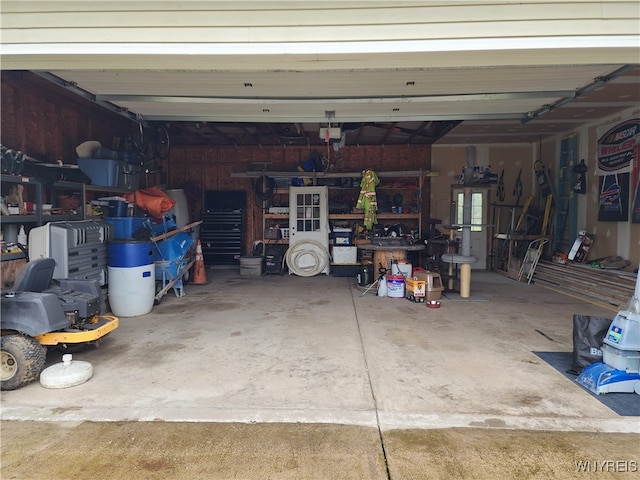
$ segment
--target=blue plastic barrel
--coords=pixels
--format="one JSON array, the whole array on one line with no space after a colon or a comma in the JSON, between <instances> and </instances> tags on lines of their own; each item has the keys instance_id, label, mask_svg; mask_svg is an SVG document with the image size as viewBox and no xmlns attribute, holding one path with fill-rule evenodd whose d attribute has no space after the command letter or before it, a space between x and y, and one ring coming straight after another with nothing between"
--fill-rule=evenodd
<instances>
[{"instance_id":1,"label":"blue plastic barrel","mask_svg":"<svg viewBox=\"0 0 640 480\"><path fill-rule=\"evenodd\" d=\"M108 247L108 266L123 268L128 268L154 264L154 254L152 242L143 240L120 239L116 239L109 242Z\"/></svg>"},{"instance_id":2,"label":"blue plastic barrel","mask_svg":"<svg viewBox=\"0 0 640 480\"><path fill-rule=\"evenodd\" d=\"M149 313L153 307L155 295L155 271L153 245L151 241L124 239L116 239L108 243L108 294L111 311L118 317L132 317Z\"/></svg>"}]
</instances>

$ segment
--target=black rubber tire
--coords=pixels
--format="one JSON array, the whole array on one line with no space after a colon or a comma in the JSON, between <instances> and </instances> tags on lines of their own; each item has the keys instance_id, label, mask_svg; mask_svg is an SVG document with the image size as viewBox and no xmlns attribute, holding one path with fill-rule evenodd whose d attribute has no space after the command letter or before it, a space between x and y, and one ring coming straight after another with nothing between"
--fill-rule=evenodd
<instances>
[{"instance_id":1,"label":"black rubber tire","mask_svg":"<svg viewBox=\"0 0 640 480\"><path fill-rule=\"evenodd\" d=\"M45 365L47 348L41 345L34 339L27 336L15 334L3 335L0 340L0 389L4 391L17 389L37 380Z\"/></svg>"}]
</instances>

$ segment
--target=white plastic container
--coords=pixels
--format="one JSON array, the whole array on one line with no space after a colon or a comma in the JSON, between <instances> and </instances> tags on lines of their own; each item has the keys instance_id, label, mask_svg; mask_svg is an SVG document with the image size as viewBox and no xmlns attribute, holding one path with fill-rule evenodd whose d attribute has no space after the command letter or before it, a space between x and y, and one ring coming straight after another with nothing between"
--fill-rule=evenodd
<instances>
[{"instance_id":1,"label":"white plastic container","mask_svg":"<svg viewBox=\"0 0 640 480\"><path fill-rule=\"evenodd\" d=\"M391 265L392 275L402 275L406 277L412 277L412 264L403 262L393 262Z\"/></svg>"},{"instance_id":2,"label":"white plastic container","mask_svg":"<svg viewBox=\"0 0 640 480\"><path fill-rule=\"evenodd\" d=\"M357 261L357 246L333 246L332 251L333 263L338 264L355 264Z\"/></svg>"},{"instance_id":3,"label":"white plastic container","mask_svg":"<svg viewBox=\"0 0 640 480\"><path fill-rule=\"evenodd\" d=\"M26 247L28 243L28 239L23 225L21 225L20 228L19 232L17 236L17 243L18 243Z\"/></svg>"},{"instance_id":4,"label":"white plastic container","mask_svg":"<svg viewBox=\"0 0 640 480\"><path fill-rule=\"evenodd\" d=\"M190 218L187 198L185 193L183 189L170 189L166 191L166 192L169 197L176 201L174 208L169 212L175 215L175 223L178 228L182 227L190 223Z\"/></svg>"},{"instance_id":5,"label":"white plastic container","mask_svg":"<svg viewBox=\"0 0 640 480\"><path fill-rule=\"evenodd\" d=\"M143 315L149 313L153 308L155 297L155 266L152 264L135 267L116 267L108 266L108 293L109 301L113 314L120 317L133 317Z\"/></svg>"},{"instance_id":6,"label":"white plastic container","mask_svg":"<svg viewBox=\"0 0 640 480\"><path fill-rule=\"evenodd\" d=\"M618 370L622 370L628 373L636 373L640 372L640 351L629 351L623 350L604 344L602 346L603 358L603 362L607 365L612 367Z\"/></svg>"},{"instance_id":7,"label":"white plastic container","mask_svg":"<svg viewBox=\"0 0 640 480\"><path fill-rule=\"evenodd\" d=\"M402 275L387 275L387 296L391 298L404 298L405 294L405 277Z\"/></svg>"}]
</instances>

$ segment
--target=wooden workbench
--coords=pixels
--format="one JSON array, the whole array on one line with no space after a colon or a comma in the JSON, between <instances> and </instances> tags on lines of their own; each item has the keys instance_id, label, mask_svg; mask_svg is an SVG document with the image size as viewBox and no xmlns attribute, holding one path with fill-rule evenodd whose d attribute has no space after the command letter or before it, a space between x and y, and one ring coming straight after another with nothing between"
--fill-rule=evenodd
<instances>
[{"instance_id":1,"label":"wooden workbench","mask_svg":"<svg viewBox=\"0 0 640 480\"><path fill-rule=\"evenodd\" d=\"M412 251L422 251L425 249L425 245L413 244L415 245L402 245L384 246L372 244L357 244L358 249L365 251L373 251L373 260L374 268L379 268L381 267L390 270L392 261L402 262L407 260L407 252Z\"/></svg>"}]
</instances>

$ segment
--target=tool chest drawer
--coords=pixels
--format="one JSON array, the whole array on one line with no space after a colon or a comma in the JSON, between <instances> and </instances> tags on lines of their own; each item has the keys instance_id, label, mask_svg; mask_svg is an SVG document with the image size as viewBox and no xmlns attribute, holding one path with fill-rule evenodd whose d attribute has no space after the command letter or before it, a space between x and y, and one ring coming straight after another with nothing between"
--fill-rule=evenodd
<instances>
[{"instance_id":1,"label":"tool chest drawer","mask_svg":"<svg viewBox=\"0 0 640 480\"><path fill-rule=\"evenodd\" d=\"M243 210L238 209L234 210L213 211L209 210L202 212L202 222L200 233L203 255L205 265L226 265L239 264L240 256L242 256L243 236L243 223L244 219Z\"/></svg>"}]
</instances>

